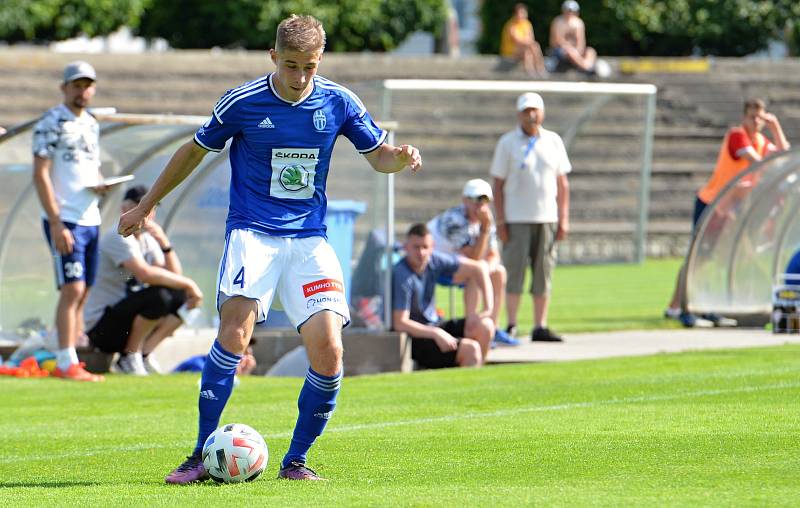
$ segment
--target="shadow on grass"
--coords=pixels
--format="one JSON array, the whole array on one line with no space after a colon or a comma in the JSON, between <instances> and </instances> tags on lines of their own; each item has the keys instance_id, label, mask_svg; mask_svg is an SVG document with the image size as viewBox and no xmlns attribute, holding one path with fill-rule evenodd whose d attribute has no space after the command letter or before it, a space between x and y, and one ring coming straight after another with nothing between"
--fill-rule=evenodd
<instances>
[{"instance_id":1,"label":"shadow on grass","mask_svg":"<svg viewBox=\"0 0 800 508\"><path fill-rule=\"evenodd\" d=\"M76 487L95 486L100 485L100 482L78 481L43 481L39 482L33 481L28 482L0 482L0 489L13 488L63 488Z\"/></svg>"}]
</instances>

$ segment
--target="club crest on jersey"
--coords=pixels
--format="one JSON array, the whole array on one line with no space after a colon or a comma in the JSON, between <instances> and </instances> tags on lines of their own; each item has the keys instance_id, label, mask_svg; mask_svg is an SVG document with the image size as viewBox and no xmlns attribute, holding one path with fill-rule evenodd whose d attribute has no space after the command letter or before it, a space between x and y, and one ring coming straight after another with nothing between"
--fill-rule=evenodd
<instances>
[{"instance_id":1,"label":"club crest on jersey","mask_svg":"<svg viewBox=\"0 0 800 508\"><path fill-rule=\"evenodd\" d=\"M317 131L321 131L325 129L327 121L325 114L322 110L316 110L313 115L313 122L314 126Z\"/></svg>"},{"instance_id":2,"label":"club crest on jersey","mask_svg":"<svg viewBox=\"0 0 800 508\"><path fill-rule=\"evenodd\" d=\"M279 181L281 185L286 191L293 192L297 192L309 186L309 173L303 165L297 164L285 166L281 171Z\"/></svg>"}]
</instances>

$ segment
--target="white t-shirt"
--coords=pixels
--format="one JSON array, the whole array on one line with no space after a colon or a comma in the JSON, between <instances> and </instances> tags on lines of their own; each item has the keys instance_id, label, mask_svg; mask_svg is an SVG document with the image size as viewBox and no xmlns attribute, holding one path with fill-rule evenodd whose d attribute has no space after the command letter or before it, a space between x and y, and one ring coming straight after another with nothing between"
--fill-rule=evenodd
<instances>
[{"instance_id":1,"label":"white t-shirt","mask_svg":"<svg viewBox=\"0 0 800 508\"><path fill-rule=\"evenodd\" d=\"M438 251L454 254L458 254L462 248L475 244L480 234L480 222L469 223L464 205L463 204L447 210L430 220L427 224L434 240L434 248ZM496 236L496 228L492 221L490 232L488 248L489 252L498 250L498 242Z\"/></svg>"},{"instance_id":2,"label":"white t-shirt","mask_svg":"<svg viewBox=\"0 0 800 508\"><path fill-rule=\"evenodd\" d=\"M140 258L150 265L161 266L165 265L165 257L154 237L146 232L142 232L137 238L134 234L127 237L119 235L115 228L103 235L99 241L100 258L96 280L95 284L89 294L84 313L85 327L87 331L94 327L103 315L106 307L113 306L127 296L127 286L131 280L135 281L132 274L121 265L126 261L133 258Z\"/></svg>"},{"instance_id":3,"label":"white t-shirt","mask_svg":"<svg viewBox=\"0 0 800 508\"><path fill-rule=\"evenodd\" d=\"M569 173L571 167L565 147L558 133L539 127L539 136L532 138L528 136L519 128L506 133L499 139L494 152L490 175L505 180L504 191L504 209L506 223L553 223L558 221L557 196L557 177Z\"/></svg>"},{"instance_id":4,"label":"white t-shirt","mask_svg":"<svg viewBox=\"0 0 800 508\"><path fill-rule=\"evenodd\" d=\"M94 117L85 111L77 118L63 103L45 112L33 129L33 155L52 160L51 175L55 195L60 211L60 217L62 221L88 226L101 225L101 217L98 205L99 197L87 188L99 184L100 151L99 146L99 126Z\"/></svg>"}]
</instances>

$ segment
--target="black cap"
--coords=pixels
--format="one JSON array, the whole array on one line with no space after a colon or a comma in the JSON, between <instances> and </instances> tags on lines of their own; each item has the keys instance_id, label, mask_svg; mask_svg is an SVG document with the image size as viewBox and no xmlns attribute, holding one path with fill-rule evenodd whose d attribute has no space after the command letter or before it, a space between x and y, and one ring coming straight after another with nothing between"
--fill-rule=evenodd
<instances>
[{"instance_id":1,"label":"black cap","mask_svg":"<svg viewBox=\"0 0 800 508\"><path fill-rule=\"evenodd\" d=\"M146 186L142 185L139 185L128 188L124 195L123 200L129 200L139 204L141 200L148 190Z\"/></svg>"}]
</instances>

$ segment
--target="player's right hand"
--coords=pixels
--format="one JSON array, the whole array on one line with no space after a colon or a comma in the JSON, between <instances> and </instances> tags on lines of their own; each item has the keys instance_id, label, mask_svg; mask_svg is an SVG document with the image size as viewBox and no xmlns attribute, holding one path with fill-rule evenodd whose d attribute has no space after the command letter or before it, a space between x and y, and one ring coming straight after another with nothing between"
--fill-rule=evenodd
<instances>
[{"instance_id":1,"label":"player's right hand","mask_svg":"<svg viewBox=\"0 0 800 508\"><path fill-rule=\"evenodd\" d=\"M451 335L447 332L440 328L438 328L434 339L436 343L440 350L444 353L452 351L456 351L458 347L458 341Z\"/></svg>"},{"instance_id":2,"label":"player's right hand","mask_svg":"<svg viewBox=\"0 0 800 508\"><path fill-rule=\"evenodd\" d=\"M69 229L60 221L55 221L50 224L50 233L55 245L57 251L62 255L68 255L72 253L74 248L74 237Z\"/></svg>"},{"instance_id":3,"label":"player's right hand","mask_svg":"<svg viewBox=\"0 0 800 508\"><path fill-rule=\"evenodd\" d=\"M144 228L145 224L152 218L155 210L146 210L137 205L137 206L126 212L121 215L118 226L118 233L124 237L129 236Z\"/></svg>"}]
</instances>

